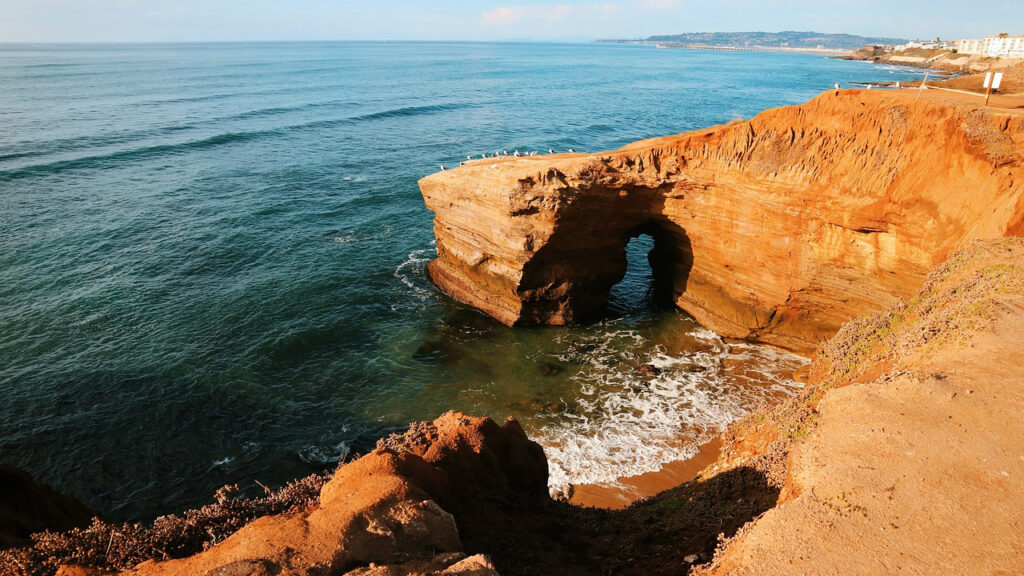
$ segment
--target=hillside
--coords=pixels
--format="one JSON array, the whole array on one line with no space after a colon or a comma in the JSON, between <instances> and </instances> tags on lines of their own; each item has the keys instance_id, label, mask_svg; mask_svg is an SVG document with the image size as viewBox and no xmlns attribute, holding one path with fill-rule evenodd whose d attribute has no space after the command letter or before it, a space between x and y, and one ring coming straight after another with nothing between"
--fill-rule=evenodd
<instances>
[{"instance_id":1,"label":"hillside","mask_svg":"<svg viewBox=\"0 0 1024 576\"><path fill-rule=\"evenodd\" d=\"M649 43L741 47L804 48L817 48L854 50L862 48L866 45L889 45L903 43L907 40L896 38L870 37L848 34L823 33L807 31L761 32L700 32L651 36L644 40Z\"/></svg>"}]
</instances>

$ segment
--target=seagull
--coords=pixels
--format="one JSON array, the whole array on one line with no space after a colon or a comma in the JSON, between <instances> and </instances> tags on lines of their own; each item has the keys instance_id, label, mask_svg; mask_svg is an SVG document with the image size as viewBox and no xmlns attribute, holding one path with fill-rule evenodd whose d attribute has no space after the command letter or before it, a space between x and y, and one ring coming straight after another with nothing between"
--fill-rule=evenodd
<instances>
[{"instance_id":1,"label":"seagull","mask_svg":"<svg viewBox=\"0 0 1024 576\"><path fill-rule=\"evenodd\" d=\"M442 163L440 166L440 170L445 172L446 168Z\"/></svg>"},{"instance_id":2,"label":"seagull","mask_svg":"<svg viewBox=\"0 0 1024 576\"><path fill-rule=\"evenodd\" d=\"M548 151L549 154L553 154L555 153L553 149L549 148Z\"/></svg>"},{"instance_id":3,"label":"seagull","mask_svg":"<svg viewBox=\"0 0 1024 576\"><path fill-rule=\"evenodd\" d=\"M502 153L503 155L507 156L509 154L507 150L503 150Z\"/></svg>"},{"instance_id":4,"label":"seagull","mask_svg":"<svg viewBox=\"0 0 1024 576\"><path fill-rule=\"evenodd\" d=\"M521 155L521 154L516 148L513 155L516 157L520 157Z\"/></svg>"},{"instance_id":5,"label":"seagull","mask_svg":"<svg viewBox=\"0 0 1024 576\"><path fill-rule=\"evenodd\" d=\"M537 154L537 152L536 151L532 151L528 154L531 156L536 156Z\"/></svg>"},{"instance_id":6,"label":"seagull","mask_svg":"<svg viewBox=\"0 0 1024 576\"><path fill-rule=\"evenodd\" d=\"M467 160L470 161L473 159L471 155L467 155Z\"/></svg>"},{"instance_id":7,"label":"seagull","mask_svg":"<svg viewBox=\"0 0 1024 576\"><path fill-rule=\"evenodd\" d=\"M567 151L570 153L575 153L575 149L571 148Z\"/></svg>"},{"instance_id":8,"label":"seagull","mask_svg":"<svg viewBox=\"0 0 1024 576\"><path fill-rule=\"evenodd\" d=\"M462 166L464 166L465 162L464 161L460 161L459 165Z\"/></svg>"}]
</instances>

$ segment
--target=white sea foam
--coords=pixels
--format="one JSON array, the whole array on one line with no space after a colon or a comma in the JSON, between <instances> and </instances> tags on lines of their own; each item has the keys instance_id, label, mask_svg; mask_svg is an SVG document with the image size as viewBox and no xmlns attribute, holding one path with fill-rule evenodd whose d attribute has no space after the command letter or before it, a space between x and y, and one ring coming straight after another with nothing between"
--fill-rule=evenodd
<instances>
[{"instance_id":1,"label":"white sea foam","mask_svg":"<svg viewBox=\"0 0 1024 576\"><path fill-rule=\"evenodd\" d=\"M570 484L613 483L619 478L658 470L667 462L692 457L701 445L766 398L792 394L800 385L788 377L805 361L801 358L769 347L746 344L727 344L713 333L702 328L695 335L701 343L700 350L677 356L668 355L661 346L646 346L651 352L625 352L644 348L644 338L632 330L611 331L595 341L575 345L586 352L569 352L560 360L585 360L585 369L576 375L580 392L576 403L533 434L543 446L549 461L549 485L554 493ZM645 375L636 368L646 364L655 368Z\"/></svg>"},{"instance_id":2,"label":"white sea foam","mask_svg":"<svg viewBox=\"0 0 1024 576\"><path fill-rule=\"evenodd\" d=\"M428 299L433 296L433 292L423 280L426 276L426 264L432 259L435 252L434 248L413 250L407 257L394 271L394 277L400 281L407 289L421 301Z\"/></svg>"},{"instance_id":3,"label":"white sea foam","mask_svg":"<svg viewBox=\"0 0 1024 576\"><path fill-rule=\"evenodd\" d=\"M301 460L309 464L323 465L328 464L334 464L346 458L350 452L350 445L346 442L341 442L331 445L316 445L304 447L298 451L298 455Z\"/></svg>"},{"instance_id":4,"label":"white sea foam","mask_svg":"<svg viewBox=\"0 0 1024 576\"><path fill-rule=\"evenodd\" d=\"M346 231L338 235L331 238L332 241L339 244L347 244L372 241L385 240L391 236L392 230L391 226L385 226L380 233L368 236L364 235L360 235L355 231Z\"/></svg>"}]
</instances>

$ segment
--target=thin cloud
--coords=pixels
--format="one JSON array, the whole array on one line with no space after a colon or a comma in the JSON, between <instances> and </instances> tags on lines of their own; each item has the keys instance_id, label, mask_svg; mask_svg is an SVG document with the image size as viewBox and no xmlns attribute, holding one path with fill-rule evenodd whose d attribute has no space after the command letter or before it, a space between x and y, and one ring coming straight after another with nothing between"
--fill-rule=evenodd
<instances>
[{"instance_id":1,"label":"thin cloud","mask_svg":"<svg viewBox=\"0 0 1024 576\"><path fill-rule=\"evenodd\" d=\"M534 6L504 6L482 13L481 18L483 24L487 26L509 26L521 23L552 23L564 20L571 15L580 18L608 18L618 12L620 5L612 3L602 4L570 5L565 4ZM656 0L662 2L670 0Z\"/></svg>"},{"instance_id":2,"label":"thin cloud","mask_svg":"<svg viewBox=\"0 0 1024 576\"><path fill-rule=\"evenodd\" d=\"M500 7L483 13L482 18L483 24L487 26L505 26L513 24L521 20L526 10L524 7Z\"/></svg>"}]
</instances>

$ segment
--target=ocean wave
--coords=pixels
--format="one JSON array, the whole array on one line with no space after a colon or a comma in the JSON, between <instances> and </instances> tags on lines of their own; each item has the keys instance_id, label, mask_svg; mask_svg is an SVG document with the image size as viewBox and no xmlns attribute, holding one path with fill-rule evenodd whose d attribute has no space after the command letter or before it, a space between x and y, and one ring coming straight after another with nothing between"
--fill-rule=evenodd
<instances>
[{"instance_id":1,"label":"ocean wave","mask_svg":"<svg viewBox=\"0 0 1024 576\"><path fill-rule=\"evenodd\" d=\"M340 244L348 244L384 240L391 236L392 230L391 226L385 226L383 230L378 234L364 235L359 234L357 230L335 231L331 231L328 235L332 243Z\"/></svg>"},{"instance_id":2,"label":"ocean wave","mask_svg":"<svg viewBox=\"0 0 1024 576\"><path fill-rule=\"evenodd\" d=\"M91 155L70 159L37 164L6 170L0 170L0 182L8 182L45 174L90 167L106 168L113 164L184 153L230 144L288 135L292 133L334 127L397 117L404 117L450 111L473 106L472 104L447 104L443 105L410 106L350 117L320 120L266 129L225 133L183 142L145 146L103 154Z\"/></svg>"},{"instance_id":3,"label":"ocean wave","mask_svg":"<svg viewBox=\"0 0 1024 576\"><path fill-rule=\"evenodd\" d=\"M315 465L326 465L335 464L347 458L350 453L350 447L349 443L343 441L330 445L315 445L303 447L296 452L298 456L304 463Z\"/></svg>"},{"instance_id":4,"label":"ocean wave","mask_svg":"<svg viewBox=\"0 0 1024 576\"><path fill-rule=\"evenodd\" d=\"M408 255L405 261L398 265L392 275L405 287L407 292L416 297L419 302L424 302L433 297L434 293L429 287L423 285L426 274L426 265L433 257L435 253L435 248L415 250Z\"/></svg>"},{"instance_id":5,"label":"ocean wave","mask_svg":"<svg viewBox=\"0 0 1024 576\"><path fill-rule=\"evenodd\" d=\"M693 335L700 343L692 353L670 355L659 345L653 346L633 330L613 330L589 342L578 343L559 360L584 362L584 369L573 378L579 382L578 399L564 404L567 408L533 433L536 440L543 446L550 465L549 485L554 493L571 484L614 484L617 479L660 470L664 463L692 457L701 445L766 398L790 395L801 386L787 376L804 361L800 357L767 347L743 344L728 345L712 332L699 328ZM623 354L622 350L640 350L646 347L652 351Z\"/></svg>"},{"instance_id":6,"label":"ocean wave","mask_svg":"<svg viewBox=\"0 0 1024 576\"><path fill-rule=\"evenodd\" d=\"M35 148L24 151L0 155L0 162L21 158L122 144L128 144L134 141L161 137L192 130L197 130L219 124L228 122L276 116L296 112L302 112L320 108L355 104L345 100L331 100L333 101L309 103L295 106L285 106L257 109L231 115L216 117L197 122L178 124L142 130L134 130L40 141L29 141L18 143L20 145L29 145ZM198 98L184 98L173 102L194 101Z\"/></svg>"},{"instance_id":7,"label":"ocean wave","mask_svg":"<svg viewBox=\"0 0 1024 576\"><path fill-rule=\"evenodd\" d=\"M361 115L353 117L350 120L354 122L366 121L398 117L405 117L451 111L477 106L473 104L459 103L457 104L443 104L419 106L409 106Z\"/></svg>"}]
</instances>

